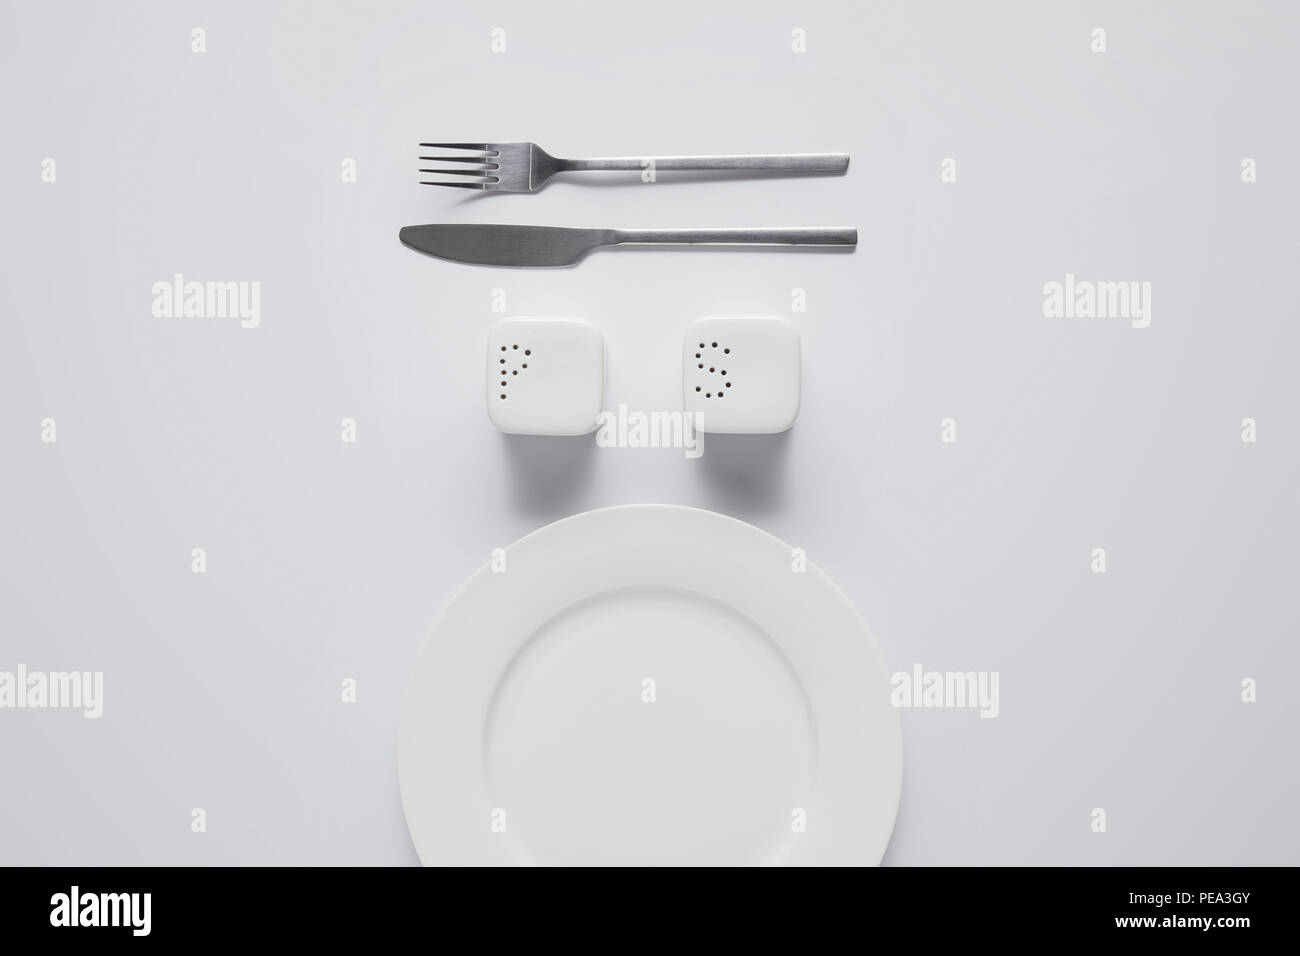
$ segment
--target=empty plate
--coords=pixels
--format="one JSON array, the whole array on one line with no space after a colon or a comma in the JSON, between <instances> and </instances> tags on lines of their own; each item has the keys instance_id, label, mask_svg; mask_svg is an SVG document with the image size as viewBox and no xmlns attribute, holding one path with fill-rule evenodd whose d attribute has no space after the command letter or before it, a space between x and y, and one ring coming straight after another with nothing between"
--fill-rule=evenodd
<instances>
[{"instance_id":1,"label":"empty plate","mask_svg":"<svg viewBox=\"0 0 1300 956\"><path fill-rule=\"evenodd\" d=\"M876 865L886 849L896 815L902 772L901 735L883 659L860 618L832 581L784 543L748 524L712 512L676 506L637 505L591 511L549 525L518 541L471 579L438 623L407 691L399 738L399 779L405 815L418 855L428 865Z\"/></svg>"}]
</instances>

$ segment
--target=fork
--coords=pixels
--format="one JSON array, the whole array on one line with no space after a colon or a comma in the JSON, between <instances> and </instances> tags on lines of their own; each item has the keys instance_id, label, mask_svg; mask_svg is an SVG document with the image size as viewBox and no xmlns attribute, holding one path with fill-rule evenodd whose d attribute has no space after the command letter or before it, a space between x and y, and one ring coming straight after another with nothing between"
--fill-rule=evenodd
<instances>
[{"instance_id":1,"label":"fork","mask_svg":"<svg viewBox=\"0 0 1300 956\"><path fill-rule=\"evenodd\" d=\"M812 154L635 157L572 159L553 157L533 142L513 143L420 143L421 149L462 151L457 155L421 155L420 161L447 164L459 164L465 168L422 168L419 173L458 178L421 180L421 184L514 192L532 192L541 188L551 177L560 172L598 170L722 170L747 171L845 172L850 158L844 153Z\"/></svg>"}]
</instances>

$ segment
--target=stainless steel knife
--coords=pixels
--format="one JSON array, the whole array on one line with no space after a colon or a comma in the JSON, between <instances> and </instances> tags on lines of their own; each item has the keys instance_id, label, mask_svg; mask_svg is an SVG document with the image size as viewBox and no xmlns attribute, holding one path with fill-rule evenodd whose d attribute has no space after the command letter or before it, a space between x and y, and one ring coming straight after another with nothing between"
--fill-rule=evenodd
<instances>
[{"instance_id":1,"label":"stainless steel knife","mask_svg":"<svg viewBox=\"0 0 1300 956\"><path fill-rule=\"evenodd\" d=\"M400 241L409 247L432 256L455 261L488 265L538 267L572 265L581 261L594 249L604 246L626 244L695 244L824 246L855 247L857 242L857 229L849 227L708 228L676 229L611 229L495 224L430 224L402 227L399 233Z\"/></svg>"}]
</instances>

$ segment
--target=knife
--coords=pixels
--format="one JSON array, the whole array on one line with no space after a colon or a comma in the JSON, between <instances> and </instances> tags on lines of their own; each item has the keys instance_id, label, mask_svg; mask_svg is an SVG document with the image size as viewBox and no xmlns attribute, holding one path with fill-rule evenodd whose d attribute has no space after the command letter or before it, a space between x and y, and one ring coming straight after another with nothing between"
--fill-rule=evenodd
<instances>
[{"instance_id":1,"label":"knife","mask_svg":"<svg viewBox=\"0 0 1300 956\"><path fill-rule=\"evenodd\" d=\"M626 244L778 245L855 247L857 242L857 228L839 227L646 229L609 229L497 224L430 224L402 227L398 237L406 246L435 257L469 263L504 266L564 266L577 264L594 249L604 246Z\"/></svg>"}]
</instances>

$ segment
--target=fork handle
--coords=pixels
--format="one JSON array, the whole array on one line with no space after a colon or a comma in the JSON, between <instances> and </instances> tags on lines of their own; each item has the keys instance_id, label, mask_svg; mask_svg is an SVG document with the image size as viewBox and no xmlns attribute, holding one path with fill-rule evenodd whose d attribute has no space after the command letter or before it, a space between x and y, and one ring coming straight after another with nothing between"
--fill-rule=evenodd
<instances>
[{"instance_id":1,"label":"fork handle","mask_svg":"<svg viewBox=\"0 0 1300 956\"><path fill-rule=\"evenodd\" d=\"M651 161L657 170L779 170L814 172L844 172L849 164L849 155L844 153L823 153L819 154L787 154L696 156L622 157L583 159L557 159L560 169L570 171L601 170L643 170Z\"/></svg>"},{"instance_id":2,"label":"fork handle","mask_svg":"<svg viewBox=\"0 0 1300 956\"><path fill-rule=\"evenodd\" d=\"M857 246L857 228L841 227L742 228L632 229L615 230L614 243L719 244L804 245Z\"/></svg>"}]
</instances>

